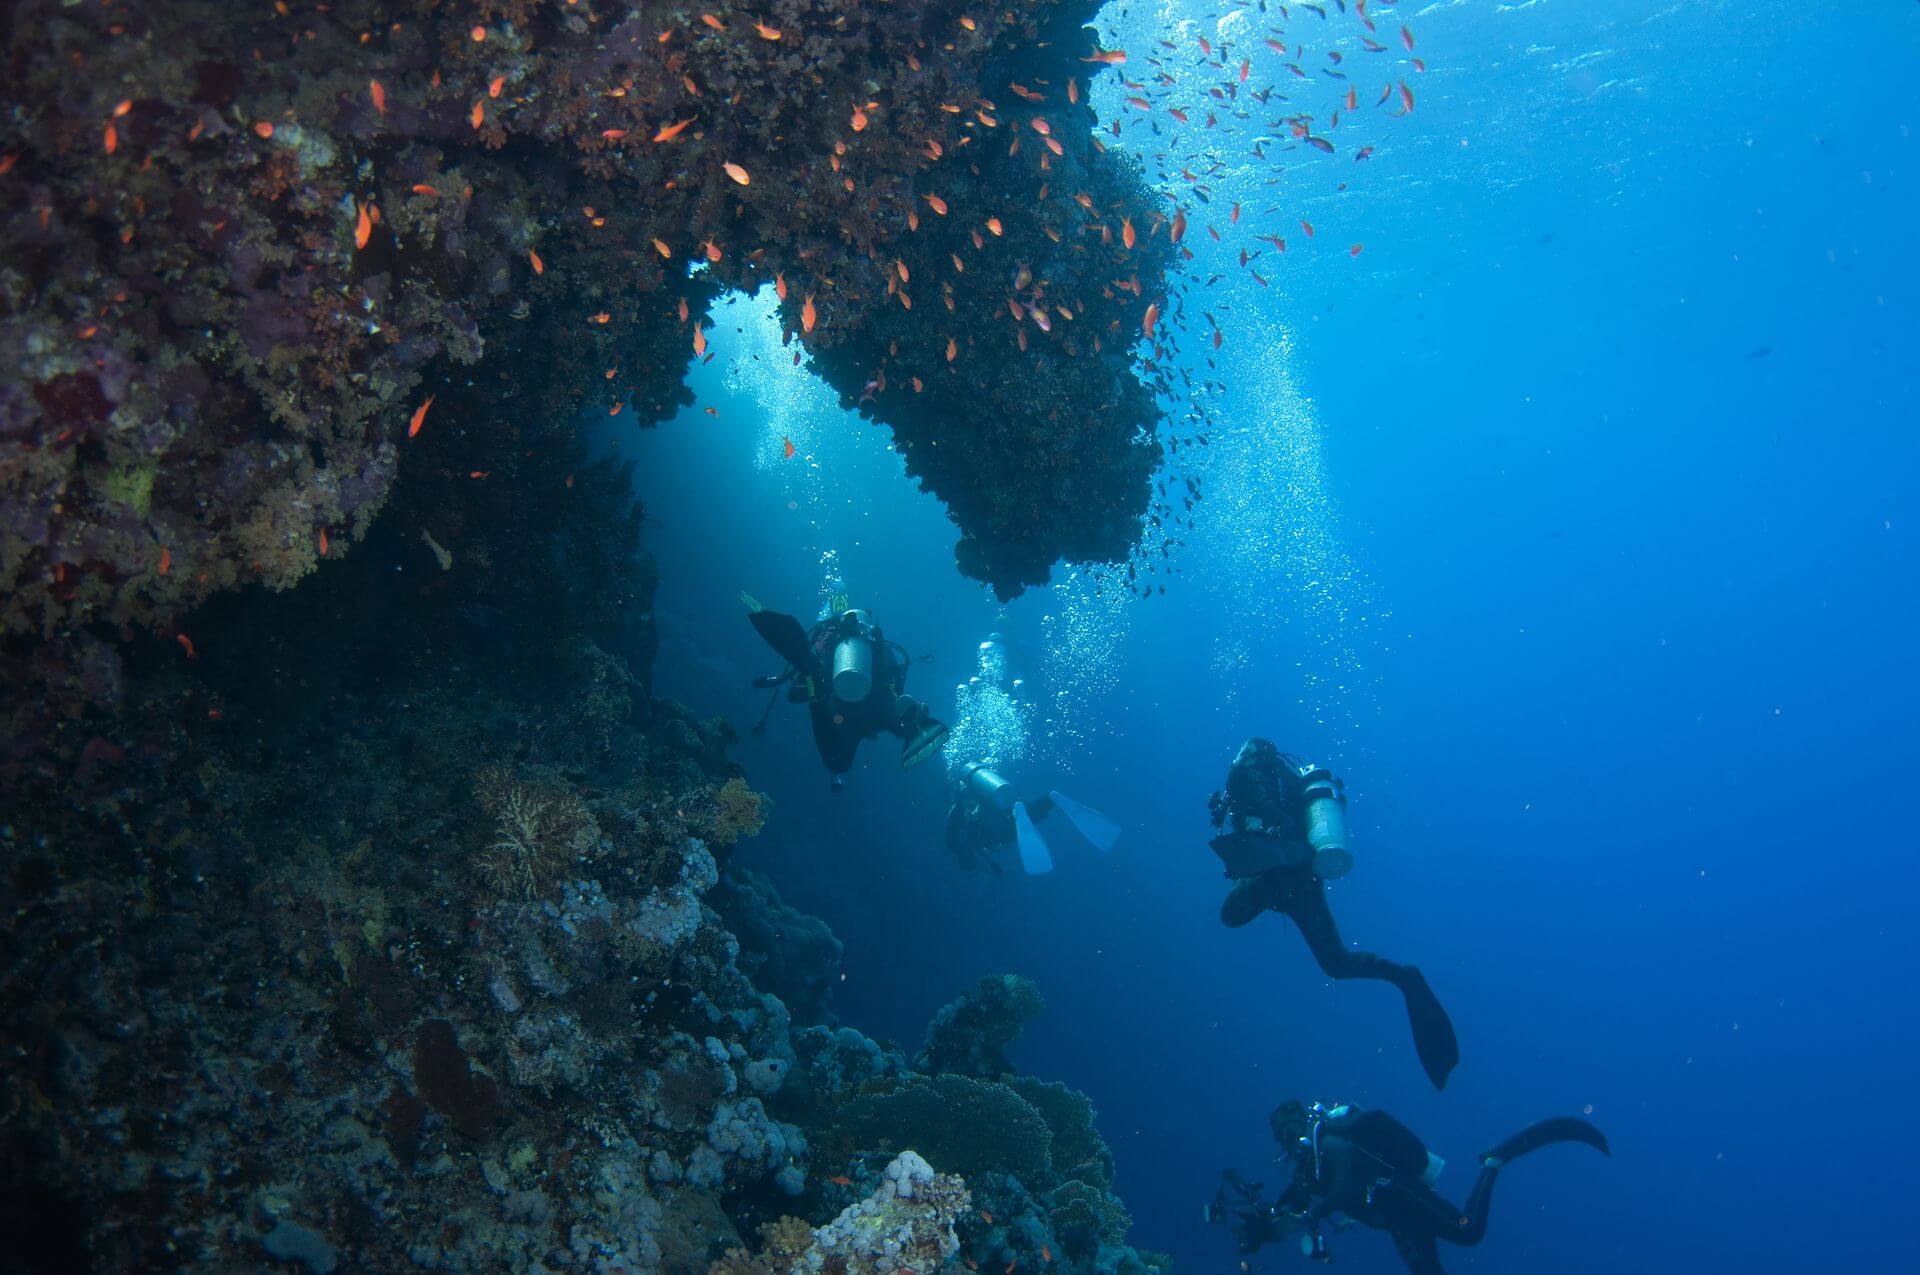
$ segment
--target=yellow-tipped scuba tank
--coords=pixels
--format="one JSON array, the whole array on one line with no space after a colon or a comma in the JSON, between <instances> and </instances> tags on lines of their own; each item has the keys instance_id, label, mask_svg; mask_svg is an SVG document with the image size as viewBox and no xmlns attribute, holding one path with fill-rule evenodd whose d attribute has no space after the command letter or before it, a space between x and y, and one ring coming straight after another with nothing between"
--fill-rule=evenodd
<instances>
[{"instance_id":1,"label":"yellow-tipped scuba tank","mask_svg":"<svg viewBox=\"0 0 1920 1275\"><path fill-rule=\"evenodd\" d=\"M982 806L1003 812L1010 811L1015 803L1016 796L1012 785L996 772L981 763L975 762L966 766L961 773L962 781L969 795Z\"/></svg>"},{"instance_id":2,"label":"yellow-tipped scuba tank","mask_svg":"<svg viewBox=\"0 0 1920 1275\"><path fill-rule=\"evenodd\" d=\"M870 616L864 611L850 608L838 620L845 634L834 647L831 686L834 697L845 703L857 703L864 700L872 690L875 659L874 631Z\"/></svg>"},{"instance_id":3,"label":"yellow-tipped scuba tank","mask_svg":"<svg viewBox=\"0 0 1920 1275\"><path fill-rule=\"evenodd\" d=\"M1304 836L1314 853L1313 870L1322 880L1335 880L1349 873L1355 864L1349 847L1344 782L1323 766L1304 766L1299 773L1305 787L1304 802Z\"/></svg>"}]
</instances>

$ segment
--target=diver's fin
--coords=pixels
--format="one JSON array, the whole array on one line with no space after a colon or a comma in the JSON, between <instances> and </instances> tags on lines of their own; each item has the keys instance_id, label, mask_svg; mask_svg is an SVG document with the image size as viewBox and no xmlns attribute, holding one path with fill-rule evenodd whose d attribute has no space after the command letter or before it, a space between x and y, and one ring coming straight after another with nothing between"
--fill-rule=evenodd
<instances>
[{"instance_id":1,"label":"diver's fin","mask_svg":"<svg viewBox=\"0 0 1920 1275\"><path fill-rule=\"evenodd\" d=\"M817 675L817 661L812 651L807 632L796 618L786 613L763 609L750 613L748 618L755 630L779 656L795 669L808 676Z\"/></svg>"},{"instance_id":2,"label":"diver's fin","mask_svg":"<svg viewBox=\"0 0 1920 1275\"><path fill-rule=\"evenodd\" d=\"M750 613L756 613L765 609L760 602L747 592L741 591L738 598Z\"/></svg>"},{"instance_id":3,"label":"diver's fin","mask_svg":"<svg viewBox=\"0 0 1920 1275\"><path fill-rule=\"evenodd\" d=\"M1397 981L1404 997L1418 1057L1424 1069L1437 1089L1443 1089L1451 1072L1459 1063L1460 1051L1456 1033L1450 1018L1418 968L1403 967L1404 972Z\"/></svg>"},{"instance_id":4,"label":"diver's fin","mask_svg":"<svg viewBox=\"0 0 1920 1275\"><path fill-rule=\"evenodd\" d=\"M902 741L902 767L908 769L913 768L943 748L949 735L949 727L927 715L922 720L920 725Z\"/></svg>"},{"instance_id":5,"label":"diver's fin","mask_svg":"<svg viewBox=\"0 0 1920 1275\"><path fill-rule=\"evenodd\" d=\"M1085 839L1102 852L1109 851L1121 836L1121 829L1116 823L1103 814L1053 791L1049 795L1053 804Z\"/></svg>"},{"instance_id":6,"label":"diver's fin","mask_svg":"<svg viewBox=\"0 0 1920 1275\"><path fill-rule=\"evenodd\" d=\"M1024 803L1015 803L1013 812L1018 850L1024 869L1030 874L1037 875L1052 872L1053 862L1049 849L1029 816Z\"/></svg>"},{"instance_id":7,"label":"diver's fin","mask_svg":"<svg viewBox=\"0 0 1920 1275\"><path fill-rule=\"evenodd\" d=\"M1510 1136L1484 1155L1482 1159L1504 1163L1549 1145L1564 1142L1580 1142L1610 1156L1610 1148L1604 1134L1590 1122L1576 1117L1553 1117L1535 1123Z\"/></svg>"}]
</instances>

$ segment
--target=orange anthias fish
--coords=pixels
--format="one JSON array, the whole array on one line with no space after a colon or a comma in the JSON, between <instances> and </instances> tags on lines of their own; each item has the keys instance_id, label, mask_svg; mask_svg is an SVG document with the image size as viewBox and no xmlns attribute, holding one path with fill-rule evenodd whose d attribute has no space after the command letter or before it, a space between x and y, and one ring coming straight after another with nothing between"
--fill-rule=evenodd
<instances>
[{"instance_id":1,"label":"orange anthias fish","mask_svg":"<svg viewBox=\"0 0 1920 1275\"><path fill-rule=\"evenodd\" d=\"M411 438L418 434L429 411L435 400L436 395L429 395L426 400L413 412L406 435Z\"/></svg>"},{"instance_id":2,"label":"orange anthias fish","mask_svg":"<svg viewBox=\"0 0 1920 1275\"><path fill-rule=\"evenodd\" d=\"M354 240L356 249L364 249L370 239L372 224L367 205L361 204L357 206L357 216L354 233Z\"/></svg>"},{"instance_id":3,"label":"orange anthias fish","mask_svg":"<svg viewBox=\"0 0 1920 1275\"><path fill-rule=\"evenodd\" d=\"M704 354L707 344L703 329L696 326L694 332L692 344L696 355Z\"/></svg>"},{"instance_id":4,"label":"orange anthias fish","mask_svg":"<svg viewBox=\"0 0 1920 1275\"><path fill-rule=\"evenodd\" d=\"M197 659L197 653L193 643L189 636L182 632L175 635L176 641L180 644L189 660Z\"/></svg>"},{"instance_id":5,"label":"orange anthias fish","mask_svg":"<svg viewBox=\"0 0 1920 1275\"><path fill-rule=\"evenodd\" d=\"M1159 308L1157 304L1149 304L1143 317L1143 334L1150 338L1154 335L1155 328L1159 315Z\"/></svg>"},{"instance_id":6,"label":"orange anthias fish","mask_svg":"<svg viewBox=\"0 0 1920 1275\"><path fill-rule=\"evenodd\" d=\"M171 557L170 548L163 546L161 552L158 565L158 574L166 575L170 569L171 563Z\"/></svg>"},{"instance_id":7,"label":"orange anthias fish","mask_svg":"<svg viewBox=\"0 0 1920 1275\"><path fill-rule=\"evenodd\" d=\"M817 318L817 313L811 293L804 298L801 317L803 332L810 334L814 329Z\"/></svg>"},{"instance_id":8,"label":"orange anthias fish","mask_svg":"<svg viewBox=\"0 0 1920 1275\"><path fill-rule=\"evenodd\" d=\"M1123 245L1130 250L1135 246L1137 239L1136 232L1129 218L1123 218L1121 233Z\"/></svg>"},{"instance_id":9,"label":"orange anthias fish","mask_svg":"<svg viewBox=\"0 0 1920 1275\"><path fill-rule=\"evenodd\" d=\"M370 98L378 114L384 114L387 108L386 101L386 95L384 87L378 79L370 79L368 86Z\"/></svg>"},{"instance_id":10,"label":"orange anthias fish","mask_svg":"<svg viewBox=\"0 0 1920 1275\"><path fill-rule=\"evenodd\" d=\"M796 448L790 438L783 437L783 458L792 459L796 454ZM851 1184L851 1180L844 1176L835 1176L828 1180L835 1185L845 1186Z\"/></svg>"},{"instance_id":11,"label":"orange anthias fish","mask_svg":"<svg viewBox=\"0 0 1920 1275\"><path fill-rule=\"evenodd\" d=\"M1096 50L1092 55L1081 59L1084 62L1108 65L1118 65L1125 64L1127 60L1127 54L1120 50Z\"/></svg>"},{"instance_id":12,"label":"orange anthias fish","mask_svg":"<svg viewBox=\"0 0 1920 1275\"><path fill-rule=\"evenodd\" d=\"M318 533L318 548L319 556L324 557L328 556L329 548L329 541L326 529L323 526Z\"/></svg>"},{"instance_id":13,"label":"orange anthias fish","mask_svg":"<svg viewBox=\"0 0 1920 1275\"><path fill-rule=\"evenodd\" d=\"M536 275L544 275L544 263L537 251L529 248L529 261Z\"/></svg>"},{"instance_id":14,"label":"orange anthias fish","mask_svg":"<svg viewBox=\"0 0 1920 1275\"><path fill-rule=\"evenodd\" d=\"M723 163L722 167L729 178L743 187L749 185L751 180L747 170L740 165L729 161Z\"/></svg>"},{"instance_id":15,"label":"orange anthias fish","mask_svg":"<svg viewBox=\"0 0 1920 1275\"><path fill-rule=\"evenodd\" d=\"M653 136L652 141L656 143L664 143L672 140L693 123L694 119L687 119L663 127Z\"/></svg>"}]
</instances>

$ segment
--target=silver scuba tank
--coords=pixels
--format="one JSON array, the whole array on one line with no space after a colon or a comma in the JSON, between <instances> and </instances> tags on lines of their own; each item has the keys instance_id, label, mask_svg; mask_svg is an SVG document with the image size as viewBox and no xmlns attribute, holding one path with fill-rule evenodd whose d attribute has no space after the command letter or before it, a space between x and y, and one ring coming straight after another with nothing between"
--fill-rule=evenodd
<instances>
[{"instance_id":1,"label":"silver scuba tank","mask_svg":"<svg viewBox=\"0 0 1920 1275\"><path fill-rule=\"evenodd\" d=\"M972 796L983 806L1004 812L1011 809L1015 801L1015 793L1012 785L997 773L980 763L968 764L964 772L964 780Z\"/></svg>"},{"instance_id":2,"label":"silver scuba tank","mask_svg":"<svg viewBox=\"0 0 1920 1275\"><path fill-rule=\"evenodd\" d=\"M1352 870L1355 861L1349 849L1344 783L1325 767L1311 766L1302 768L1301 777L1305 784L1305 836L1314 853L1313 870L1323 880L1339 879Z\"/></svg>"},{"instance_id":3,"label":"silver scuba tank","mask_svg":"<svg viewBox=\"0 0 1920 1275\"><path fill-rule=\"evenodd\" d=\"M856 703L864 700L871 691L873 682L874 652L871 620L867 613L858 609L847 611L842 617L842 625L851 625L854 631L835 644L831 684L834 697L845 703Z\"/></svg>"}]
</instances>

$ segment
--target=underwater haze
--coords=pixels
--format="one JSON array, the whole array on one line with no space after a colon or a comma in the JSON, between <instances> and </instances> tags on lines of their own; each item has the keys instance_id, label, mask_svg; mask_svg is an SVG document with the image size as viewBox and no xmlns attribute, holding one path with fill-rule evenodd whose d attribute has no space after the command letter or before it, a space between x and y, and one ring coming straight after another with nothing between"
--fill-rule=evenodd
<instances>
[{"instance_id":1,"label":"underwater haze","mask_svg":"<svg viewBox=\"0 0 1920 1275\"><path fill-rule=\"evenodd\" d=\"M84 93L58 65L122 20L92 2L17 13L9 60L66 87L0 129L7 253L0 393L0 699L9 700L0 828L0 1224L23 1271L1033 1272L1310 1271L1311 1228L1282 1214L1264 1247L1205 1210L1232 1169L1276 1199L1318 1158L1268 1128L1285 1100L1390 1112L1446 1163L1430 1186L1463 1226L1482 1155L1535 1120L1578 1116L1608 1147L1549 1146L1501 1168L1484 1240L1439 1246L1444 1270L1491 1275L1914 1270L1915 1104L1920 650L1920 4L1585 0L837 2L375 5L235 19L221 51L143 11L164 62L119 61ZM1415 1048L1410 1001L1376 978L1330 979L1277 902L1234 926L1209 801L1250 737L1342 779L1354 868L1324 883L1343 947L1418 967L1459 1040L1452 1073ZM826 689L850 607L902 648L904 689L950 732L910 768L915 718L869 733L839 785L818 742L855 712ZM1005 777L1039 818L1051 864L1011 831L971 858L949 843L976 762ZM1319 1228L1337 1270L1432 1275L1377 1216L1371 1188ZM178 243L70 173L155 152ZM798 618L817 669L765 636L779 612ZM166 149L189 130L223 148L217 173ZM1378 1160L1382 1200L1417 1176Z\"/></svg>"},{"instance_id":2,"label":"underwater haze","mask_svg":"<svg viewBox=\"0 0 1920 1275\"><path fill-rule=\"evenodd\" d=\"M1227 270L1204 509L1162 597L1113 601L1069 576L1006 607L936 570L952 532L936 502L906 490L879 434L829 422L804 379L753 343L764 314L720 325L722 359L762 356L734 381L701 384L720 414L617 443L690 481L650 497L650 543L673 568L662 591L663 683L688 702L751 723L763 706L744 681L773 662L735 617L734 591L811 602L831 550L852 595L930 664L912 675L943 712L990 632L1004 631L1032 692L1015 776L1095 804L1127 829L1111 856L1065 853L1051 877L968 875L941 855L942 777L898 774L885 748L828 798L797 715L780 712L740 752L779 812L747 856L848 944L838 1011L863 1027L910 1038L951 986L1010 969L1033 976L1049 1002L1016 1057L1093 1095L1140 1241L1196 1271L1234 1268L1228 1237L1199 1218L1223 1166L1275 1182L1266 1111L1292 1095L1391 1108L1453 1162L1441 1188L1464 1195L1473 1156L1510 1129L1544 1114L1590 1110L1614 1144L1610 1162L1566 1152L1510 1173L1482 1246L1447 1254L1450 1268L1491 1272L1896 1269L1920 1252L1901 1218L1912 1175L1886 1159L1920 1132L1906 1082L1920 1027L1903 975L1920 955L1907 913L1916 842L1898 799L1915 759L1919 410L1910 347L1920 331L1920 124L1898 68L1920 50L1920 8L1550 3L1409 5L1429 64L1418 106L1339 189L1268 190L1251 164L1220 182L1293 241L1263 292L1207 245L1190 271ZM1359 867L1332 890L1347 938L1422 964L1459 1025L1464 1061L1444 1094L1421 1080L1391 989L1328 983L1279 925L1223 929L1204 798L1252 733L1340 769L1352 793ZM1110 5L1104 17L1125 47L1215 31L1208 6ZM1398 1269L1384 1239L1340 1241L1342 1266ZM747 469L768 438L804 430L804 457Z\"/></svg>"}]
</instances>

